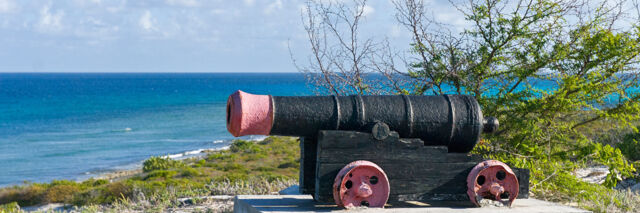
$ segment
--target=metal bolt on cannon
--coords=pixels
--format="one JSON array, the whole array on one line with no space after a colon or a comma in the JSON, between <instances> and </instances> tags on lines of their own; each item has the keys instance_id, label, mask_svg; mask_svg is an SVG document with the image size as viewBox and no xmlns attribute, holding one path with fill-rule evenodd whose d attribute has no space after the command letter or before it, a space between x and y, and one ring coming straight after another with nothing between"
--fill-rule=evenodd
<instances>
[{"instance_id":1,"label":"metal bolt on cannon","mask_svg":"<svg viewBox=\"0 0 640 213\"><path fill-rule=\"evenodd\" d=\"M270 135L297 136L301 138L300 188L302 193L313 195L317 202L332 202L347 208L360 206L383 207L389 202L416 200L420 201L437 200L469 200L479 206L479 199L491 199L509 205L518 197L528 197L529 170L512 168L503 163L467 154L479 140L482 133L491 133L498 129L499 121L492 117L484 118L478 103L472 96L463 95L421 96L393 95L383 96L284 96L256 95L238 91L230 95L227 104L227 129L235 137L246 135Z\"/></svg>"}]
</instances>

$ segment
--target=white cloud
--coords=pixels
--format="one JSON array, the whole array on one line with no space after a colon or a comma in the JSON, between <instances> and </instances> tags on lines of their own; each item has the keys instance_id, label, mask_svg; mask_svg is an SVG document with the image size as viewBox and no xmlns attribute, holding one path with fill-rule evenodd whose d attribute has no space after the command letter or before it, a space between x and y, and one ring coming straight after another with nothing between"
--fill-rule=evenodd
<instances>
[{"instance_id":1,"label":"white cloud","mask_svg":"<svg viewBox=\"0 0 640 213\"><path fill-rule=\"evenodd\" d=\"M323 3L324 4L336 4L349 3L349 2L353 3L355 1L351 0L320 0L319 2Z\"/></svg>"},{"instance_id":2,"label":"white cloud","mask_svg":"<svg viewBox=\"0 0 640 213\"><path fill-rule=\"evenodd\" d=\"M437 20L442 23L446 23L451 25L459 32L463 32L465 28L469 27L470 23L457 11L453 10L449 10L443 9L444 10L439 10L440 12L435 15L436 20Z\"/></svg>"},{"instance_id":3,"label":"white cloud","mask_svg":"<svg viewBox=\"0 0 640 213\"><path fill-rule=\"evenodd\" d=\"M404 32L404 28L402 26L398 25L393 25L391 28L390 32L390 36L396 38L402 36Z\"/></svg>"},{"instance_id":4,"label":"white cloud","mask_svg":"<svg viewBox=\"0 0 640 213\"><path fill-rule=\"evenodd\" d=\"M190 7L196 7L200 5L200 3L196 0L166 0L165 2L169 5L181 6Z\"/></svg>"},{"instance_id":5,"label":"white cloud","mask_svg":"<svg viewBox=\"0 0 640 213\"><path fill-rule=\"evenodd\" d=\"M367 16L375 12L375 9L372 7L368 5L365 5L363 9L363 16Z\"/></svg>"},{"instance_id":6,"label":"white cloud","mask_svg":"<svg viewBox=\"0 0 640 213\"><path fill-rule=\"evenodd\" d=\"M221 15L226 13L226 10L222 9L212 9L211 12L211 14L216 15Z\"/></svg>"},{"instance_id":7,"label":"white cloud","mask_svg":"<svg viewBox=\"0 0 640 213\"><path fill-rule=\"evenodd\" d=\"M0 13L10 13L15 11L17 7L15 3L11 0L0 0Z\"/></svg>"},{"instance_id":8,"label":"white cloud","mask_svg":"<svg viewBox=\"0 0 640 213\"><path fill-rule=\"evenodd\" d=\"M60 10L58 10L54 13L50 13L50 6L48 5L42 8L40 12L41 17L37 26L40 31L47 32L55 32L60 31L63 27L62 23L62 19L65 15L64 11Z\"/></svg>"},{"instance_id":9,"label":"white cloud","mask_svg":"<svg viewBox=\"0 0 640 213\"><path fill-rule=\"evenodd\" d=\"M284 50L288 50L291 45L289 40L283 40L281 41L280 41L278 45Z\"/></svg>"},{"instance_id":10,"label":"white cloud","mask_svg":"<svg viewBox=\"0 0 640 213\"><path fill-rule=\"evenodd\" d=\"M79 6L85 6L95 4L101 4L102 2L102 0L74 0L75 4Z\"/></svg>"},{"instance_id":11,"label":"white cloud","mask_svg":"<svg viewBox=\"0 0 640 213\"><path fill-rule=\"evenodd\" d=\"M281 0L277 0L273 2L265 7L264 12L266 14L271 14L277 10L278 10L282 9L283 5Z\"/></svg>"},{"instance_id":12,"label":"white cloud","mask_svg":"<svg viewBox=\"0 0 640 213\"><path fill-rule=\"evenodd\" d=\"M92 17L87 17L87 18L79 22L75 30L75 35L81 38L85 38L89 39L89 42L94 42L91 44L96 44L101 41L108 40L112 40L116 38L119 31L120 27L115 25L111 25L98 18Z\"/></svg>"},{"instance_id":13,"label":"white cloud","mask_svg":"<svg viewBox=\"0 0 640 213\"><path fill-rule=\"evenodd\" d=\"M244 4L248 6L253 6L255 2L255 0L244 0Z\"/></svg>"},{"instance_id":14,"label":"white cloud","mask_svg":"<svg viewBox=\"0 0 640 213\"><path fill-rule=\"evenodd\" d=\"M150 11L146 10L140 18L139 21L139 26L146 31L152 31L156 29L154 25L155 25L155 20L152 15Z\"/></svg>"}]
</instances>

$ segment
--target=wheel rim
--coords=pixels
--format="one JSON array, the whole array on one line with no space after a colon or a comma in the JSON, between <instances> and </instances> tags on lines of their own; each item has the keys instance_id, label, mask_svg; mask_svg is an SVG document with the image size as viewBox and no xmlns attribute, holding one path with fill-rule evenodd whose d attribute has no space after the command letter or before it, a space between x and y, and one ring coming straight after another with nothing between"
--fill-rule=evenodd
<instances>
[{"instance_id":1,"label":"wheel rim","mask_svg":"<svg viewBox=\"0 0 640 213\"><path fill-rule=\"evenodd\" d=\"M488 160L480 163L474 167L467 177L467 183L468 189L467 193L470 199L476 206L480 206L479 201L482 199L490 199L495 201L499 201L506 205L510 206L516 198L519 192L519 185L518 180L515 174L508 165L496 160Z\"/></svg>"},{"instance_id":2,"label":"wheel rim","mask_svg":"<svg viewBox=\"0 0 640 213\"><path fill-rule=\"evenodd\" d=\"M389 196L389 182L387 177L383 170L377 165L369 161L355 161L350 163L340 170L334 182L333 193L336 204L343 207L350 208L362 206L383 208L387 201Z\"/></svg>"}]
</instances>

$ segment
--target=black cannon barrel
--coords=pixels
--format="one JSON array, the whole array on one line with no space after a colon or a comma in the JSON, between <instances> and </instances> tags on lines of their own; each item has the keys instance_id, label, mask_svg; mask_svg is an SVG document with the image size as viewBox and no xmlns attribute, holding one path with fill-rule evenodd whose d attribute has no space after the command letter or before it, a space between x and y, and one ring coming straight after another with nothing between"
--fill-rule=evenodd
<instances>
[{"instance_id":1,"label":"black cannon barrel","mask_svg":"<svg viewBox=\"0 0 640 213\"><path fill-rule=\"evenodd\" d=\"M229 131L236 136L252 134L295 136L312 136L320 130L345 130L370 131L373 124L380 122L385 123L392 130L398 132L402 138L420 138L428 145L443 145L448 146L450 152L468 152L475 146L483 130L494 131L497 127L497 120L491 118L487 126L483 125L484 119L479 105L473 97L465 95L420 96L398 95L376 96L263 96L250 94L239 91L230 96L228 103L228 114L227 118Z\"/></svg>"}]
</instances>

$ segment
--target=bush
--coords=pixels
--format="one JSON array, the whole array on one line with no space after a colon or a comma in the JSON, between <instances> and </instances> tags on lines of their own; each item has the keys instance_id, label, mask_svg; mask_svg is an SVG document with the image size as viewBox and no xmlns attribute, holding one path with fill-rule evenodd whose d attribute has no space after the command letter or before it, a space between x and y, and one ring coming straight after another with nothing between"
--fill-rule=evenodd
<instances>
[{"instance_id":1,"label":"bush","mask_svg":"<svg viewBox=\"0 0 640 213\"><path fill-rule=\"evenodd\" d=\"M104 199L102 191L98 189L91 189L78 193L77 193L72 197L71 204L75 205L76 206L83 206L89 204L95 204L104 203Z\"/></svg>"},{"instance_id":2,"label":"bush","mask_svg":"<svg viewBox=\"0 0 640 213\"><path fill-rule=\"evenodd\" d=\"M216 153L210 154L207 156L207 160L209 161L220 160L233 160L238 157L234 154L219 152L221 153Z\"/></svg>"},{"instance_id":3,"label":"bush","mask_svg":"<svg viewBox=\"0 0 640 213\"><path fill-rule=\"evenodd\" d=\"M118 198L129 197L133 194L133 187L129 184L128 184L121 182L118 182L107 185L107 186L104 190L104 201L108 202L112 202L118 199Z\"/></svg>"},{"instance_id":4,"label":"bush","mask_svg":"<svg viewBox=\"0 0 640 213\"><path fill-rule=\"evenodd\" d=\"M206 160L202 159L198 161L194 164L194 167L201 167L205 165L206 164Z\"/></svg>"},{"instance_id":5,"label":"bush","mask_svg":"<svg viewBox=\"0 0 640 213\"><path fill-rule=\"evenodd\" d=\"M287 161L289 162L280 163L282 164L278 165L278 168L297 168L299 167L299 163L295 161Z\"/></svg>"},{"instance_id":6,"label":"bush","mask_svg":"<svg viewBox=\"0 0 640 213\"><path fill-rule=\"evenodd\" d=\"M13 212L18 212L20 211L20 207L17 202L11 202L6 204L0 205L0 212L3 213L8 212L6 213Z\"/></svg>"},{"instance_id":7,"label":"bush","mask_svg":"<svg viewBox=\"0 0 640 213\"><path fill-rule=\"evenodd\" d=\"M167 179L171 178L177 174L177 171L163 170L154 170L146 175L144 179L145 180L150 180L154 178L162 178Z\"/></svg>"},{"instance_id":8,"label":"bush","mask_svg":"<svg viewBox=\"0 0 640 213\"><path fill-rule=\"evenodd\" d=\"M93 187L102 185L110 183L109 182L109 180L103 179L96 179L90 178L90 179L83 181L81 184L83 188Z\"/></svg>"},{"instance_id":9,"label":"bush","mask_svg":"<svg viewBox=\"0 0 640 213\"><path fill-rule=\"evenodd\" d=\"M173 168L179 168L184 166L183 162L164 157L152 157L143 162L143 171L146 172L150 172L156 170L165 170Z\"/></svg>"},{"instance_id":10,"label":"bush","mask_svg":"<svg viewBox=\"0 0 640 213\"><path fill-rule=\"evenodd\" d=\"M262 148L255 143L250 141L240 140L235 140L231 146L230 145L230 150L235 153L241 152L244 153L259 153L263 151Z\"/></svg>"},{"instance_id":11,"label":"bush","mask_svg":"<svg viewBox=\"0 0 640 213\"><path fill-rule=\"evenodd\" d=\"M190 167L186 167L182 169L181 169L180 173L182 177L196 177L201 175L201 173L196 169Z\"/></svg>"},{"instance_id":12,"label":"bush","mask_svg":"<svg viewBox=\"0 0 640 213\"><path fill-rule=\"evenodd\" d=\"M61 185L55 185L49 188L46 193L46 201L52 203L71 203L74 194L80 192L80 188L78 186L72 185L65 185L59 184Z\"/></svg>"},{"instance_id":13,"label":"bush","mask_svg":"<svg viewBox=\"0 0 640 213\"><path fill-rule=\"evenodd\" d=\"M38 204L44 201L44 197L46 188L39 184L34 184L27 186L17 186L6 188L0 190L0 204L4 204L13 202L17 202L21 206L29 206L33 205Z\"/></svg>"},{"instance_id":14,"label":"bush","mask_svg":"<svg viewBox=\"0 0 640 213\"><path fill-rule=\"evenodd\" d=\"M625 135L625 136L622 142L617 147L621 150L622 154L628 158L629 160L636 161L640 160L640 133L632 133ZM637 128L640 129L640 126Z\"/></svg>"},{"instance_id":15,"label":"bush","mask_svg":"<svg viewBox=\"0 0 640 213\"><path fill-rule=\"evenodd\" d=\"M244 165L236 163L227 163L229 164L225 164L223 168L224 171L243 172L246 172L247 170L247 169Z\"/></svg>"},{"instance_id":16,"label":"bush","mask_svg":"<svg viewBox=\"0 0 640 213\"><path fill-rule=\"evenodd\" d=\"M270 157L269 156L263 153L258 153L254 154L251 154L245 157L244 161L246 162L251 161L263 161Z\"/></svg>"},{"instance_id":17,"label":"bush","mask_svg":"<svg viewBox=\"0 0 640 213\"><path fill-rule=\"evenodd\" d=\"M220 176L216 177L215 179L218 181L228 181L232 182L247 181L249 178L247 174L239 173L227 173L227 174Z\"/></svg>"}]
</instances>

